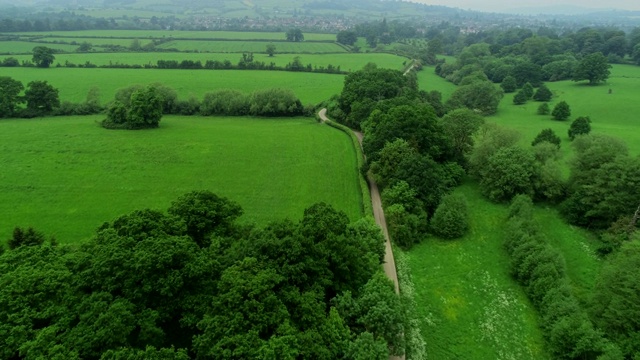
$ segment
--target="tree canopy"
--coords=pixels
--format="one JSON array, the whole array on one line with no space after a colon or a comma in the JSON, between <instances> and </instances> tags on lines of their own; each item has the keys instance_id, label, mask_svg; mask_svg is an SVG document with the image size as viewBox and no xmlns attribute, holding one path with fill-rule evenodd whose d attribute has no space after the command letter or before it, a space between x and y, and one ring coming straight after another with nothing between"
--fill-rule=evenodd
<instances>
[{"instance_id":1,"label":"tree canopy","mask_svg":"<svg viewBox=\"0 0 640 360\"><path fill-rule=\"evenodd\" d=\"M2 76L0 79L0 118L11 117L16 113L17 105L25 101L19 95L24 89L24 85L19 81L7 76Z\"/></svg>"},{"instance_id":2,"label":"tree canopy","mask_svg":"<svg viewBox=\"0 0 640 360\"><path fill-rule=\"evenodd\" d=\"M611 66L606 58L602 53L598 52L586 56L581 60L574 71L573 80L575 81L588 80L590 85L596 85L607 80L610 74L610 70Z\"/></svg>"},{"instance_id":3,"label":"tree canopy","mask_svg":"<svg viewBox=\"0 0 640 360\"><path fill-rule=\"evenodd\" d=\"M32 60L36 65L38 67L44 68L48 68L53 62L55 60L54 51L53 49L43 46L38 46L33 48L33 55Z\"/></svg>"}]
</instances>

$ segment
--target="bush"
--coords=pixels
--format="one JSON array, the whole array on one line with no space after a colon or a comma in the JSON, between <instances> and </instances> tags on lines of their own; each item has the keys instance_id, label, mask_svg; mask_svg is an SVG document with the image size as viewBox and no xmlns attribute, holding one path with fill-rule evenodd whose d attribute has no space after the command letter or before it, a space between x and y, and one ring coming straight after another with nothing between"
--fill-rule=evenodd
<instances>
[{"instance_id":1,"label":"bush","mask_svg":"<svg viewBox=\"0 0 640 360\"><path fill-rule=\"evenodd\" d=\"M516 88L517 90L517 85L516 80L514 77L509 75L505 77L500 85L505 93L510 93L515 92Z\"/></svg>"},{"instance_id":2,"label":"bush","mask_svg":"<svg viewBox=\"0 0 640 360\"><path fill-rule=\"evenodd\" d=\"M275 88L276 89L258 90L251 94L249 101L249 114L256 116L293 116L302 115L303 108L300 101L291 90Z\"/></svg>"},{"instance_id":3,"label":"bush","mask_svg":"<svg viewBox=\"0 0 640 360\"><path fill-rule=\"evenodd\" d=\"M577 117L572 123L568 131L568 136L572 142L576 136L581 135L589 134L591 130L591 126L590 125L591 121L589 117Z\"/></svg>"},{"instance_id":4,"label":"bush","mask_svg":"<svg viewBox=\"0 0 640 360\"><path fill-rule=\"evenodd\" d=\"M248 96L236 90L225 89L205 94L204 98L200 107L200 113L205 116L214 115L219 115L236 116L247 115L249 112L249 103Z\"/></svg>"},{"instance_id":5,"label":"bush","mask_svg":"<svg viewBox=\"0 0 640 360\"><path fill-rule=\"evenodd\" d=\"M538 115L547 115L550 113L550 109L548 103L544 102L546 103L543 103L538 107L537 112Z\"/></svg>"},{"instance_id":6,"label":"bush","mask_svg":"<svg viewBox=\"0 0 640 360\"><path fill-rule=\"evenodd\" d=\"M542 83L533 96L533 99L537 101L541 101L545 102L550 100L551 99L553 95L549 88L544 84L543 85Z\"/></svg>"},{"instance_id":7,"label":"bush","mask_svg":"<svg viewBox=\"0 0 640 360\"><path fill-rule=\"evenodd\" d=\"M531 83L528 82L524 84L521 90L525 95L526 95L527 99L531 99L533 97L534 93L534 89Z\"/></svg>"},{"instance_id":8,"label":"bush","mask_svg":"<svg viewBox=\"0 0 640 360\"><path fill-rule=\"evenodd\" d=\"M553 110L551 114L555 120L558 120L563 121L568 119L571 115L571 111L569 105L564 101L562 101L556 105Z\"/></svg>"},{"instance_id":9,"label":"bush","mask_svg":"<svg viewBox=\"0 0 640 360\"><path fill-rule=\"evenodd\" d=\"M552 129L548 128L543 130L536 136L531 145L534 146L542 142L548 142L555 145L559 148L561 143L561 139L556 135Z\"/></svg>"},{"instance_id":10,"label":"bush","mask_svg":"<svg viewBox=\"0 0 640 360\"><path fill-rule=\"evenodd\" d=\"M469 215L467 201L463 195L454 194L443 197L431 220L431 228L434 233L439 236L446 239L452 239L461 237L469 230Z\"/></svg>"},{"instance_id":11,"label":"bush","mask_svg":"<svg viewBox=\"0 0 640 360\"><path fill-rule=\"evenodd\" d=\"M526 94L523 90L521 90L514 96L513 101L513 103L516 105L521 105L526 103L528 99L527 95Z\"/></svg>"}]
</instances>

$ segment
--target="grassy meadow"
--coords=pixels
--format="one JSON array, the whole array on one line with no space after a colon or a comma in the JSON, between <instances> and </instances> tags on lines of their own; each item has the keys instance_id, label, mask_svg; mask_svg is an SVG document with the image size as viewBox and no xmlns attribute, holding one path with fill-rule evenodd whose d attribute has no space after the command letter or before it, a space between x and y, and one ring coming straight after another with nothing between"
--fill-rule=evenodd
<instances>
[{"instance_id":1,"label":"grassy meadow","mask_svg":"<svg viewBox=\"0 0 640 360\"><path fill-rule=\"evenodd\" d=\"M347 213L352 220L359 218L361 200L355 154L351 141L344 133L308 118L285 119L164 116L159 129L140 131L122 131L106 130L95 124L102 116L81 117L2 120L0 126L0 216L0 239L8 239L14 226L32 226L57 238L62 243L80 242L90 236L100 223L136 209L147 208L164 210L180 195L192 190L207 189L238 202L246 210L242 220L261 224L284 217L299 219L305 208L316 202L324 201Z\"/></svg>"},{"instance_id":2,"label":"grassy meadow","mask_svg":"<svg viewBox=\"0 0 640 360\"><path fill-rule=\"evenodd\" d=\"M202 40L198 41L184 40L174 40L159 45L158 48L163 49L176 49L180 51L191 51L208 52L231 53L254 52L265 52L267 44L274 44L276 47L276 51L284 53L342 53L346 52L345 48L335 43L321 42L274 42L272 43L264 41L216 41Z\"/></svg>"},{"instance_id":3,"label":"grassy meadow","mask_svg":"<svg viewBox=\"0 0 640 360\"><path fill-rule=\"evenodd\" d=\"M0 76L9 76L26 84L35 80L45 80L58 89L61 101L83 102L90 89L94 87L98 88L103 103L113 100L115 92L119 89L135 84L162 83L175 89L181 99L186 99L191 96L201 99L205 93L221 89L235 89L248 93L259 89L278 88L291 89L304 104L315 104L327 99L341 91L344 80L343 75L276 71L199 70L122 69L78 68L52 68L48 69L32 68L12 68L0 67Z\"/></svg>"},{"instance_id":4,"label":"grassy meadow","mask_svg":"<svg viewBox=\"0 0 640 360\"><path fill-rule=\"evenodd\" d=\"M35 37L39 38L46 37L83 38L112 38L145 39L143 38L154 39L170 38L179 39L216 39L239 40L286 40L285 31L279 32L251 32L221 31L183 31L161 30L78 30L76 31L27 32L15 33L25 37ZM305 41L336 41L336 34L309 33L304 32Z\"/></svg>"},{"instance_id":5,"label":"grassy meadow","mask_svg":"<svg viewBox=\"0 0 640 360\"><path fill-rule=\"evenodd\" d=\"M507 206L488 203L480 194L476 184L470 180L455 191L465 195L468 201L471 218L469 234L460 239L454 240L426 239L407 253L415 287L414 298L418 306L418 314L429 357L435 359L551 359L545 351L542 333L538 327L538 315L521 288L509 275L509 258L503 248L502 230L507 214Z\"/></svg>"}]
</instances>

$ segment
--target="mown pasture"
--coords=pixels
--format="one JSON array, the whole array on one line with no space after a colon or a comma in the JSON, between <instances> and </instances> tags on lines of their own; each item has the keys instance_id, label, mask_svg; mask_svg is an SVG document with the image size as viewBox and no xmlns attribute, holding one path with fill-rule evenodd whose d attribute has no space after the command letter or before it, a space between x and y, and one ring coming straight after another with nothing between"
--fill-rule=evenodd
<instances>
[{"instance_id":1,"label":"mown pasture","mask_svg":"<svg viewBox=\"0 0 640 360\"><path fill-rule=\"evenodd\" d=\"M469 203L470 217L470 231L462 238L455 240L442 240L431 237L414 247L408 254L415 290L414 297L429 357L436 359L550 359L549 355L545 352L542 334L538 326L538 316L521 288L509 275L509 259L503 248L502 230L507 214L507 206L488 203L480 194L475 183L470 180L455 191L465 195Z\"/></svg>"},{"instance_id":2,"label":"mown pasture","mask_svg":"<svg viewBox=\"0 0 640 360\"><path fill-rule=\"evenodd\" d=\"M241 60L242 54L206 53L178 53L174 52L158 53L128 53L82 53L56 54L55 64L64 65L68 62L77 65L84 65L87 61L98 66L103 66L119 64L144 66L149 65L156 65L158 60L174 60L179 62L183 60L200 61L204 65L207 60L220 61L228 60L235 65ZM261 53L254 53L254 61L259 61L268 64L273 63L277 66L284 67L298 57L303 65L311 64L315 67L340 66L341 70L352 72L360 69L370 62L376 63L378 67L402 70L408 59L385 53L373 53L369 54L361 53L319 54L282 54L276 53L274 57L269 57L262 48ZM21 61L31 61L32 55L17 55L13 57ZM418 78L428 73L420 72ZM451 84L451 88L455 89L455 85Z\"/></svg>"},{"instance_id":3,"label":"mown pasture","mask_svg":"<svg viewBox=\"0 0 640 360\"><path fill-rule=\"evenodd\" d=\"M193 51L206 52L229 53L256 52L265 52L266 46L272 44L276 46L276 51L283 53L342 53L346 52L345 48L335 43L323 42L275 42L271 43L266 41L219 41L201 40L197 41L189 40L175 40L161 44L156 48L165 49L176 49L179 51Z\"/></svg>"},{"instance_id":4,"label":"mown pasture","mask_svg":"<svg viewBox=\"0 0 640 360\"><path fill-rule=\"evenodd\" d=\"M78 47L78 45L58 44L46 44L33 42L19 41L0 41L0 54L8 55L17 54L31 54L34 47L41 46L46 46L55 50L58 52L71 52L75 51ZM29 59L32 57L29 55Z\"/></svg>"},{"instance_id":5,"label":"mown pasture","mask_svg":"<svg viewBox=\"0 0 640 360\"><path fill-rule=\"evenodd\" d=\"M211 39L244 40L286 40L285 31L279 32L249 32L221 31L182 31L160 30L79 30L77 31L26 32L14 33L17 35L42 38L49 36L53 37L76 38L101 38L148 39ZM336 41L336 34L312 33L308 33L304 32L305 41Z\"/></svg>"},{"instance_id":6,"label":"mown pasture","mask_svg":"<svg viewBox=\"0 0 640 360\"><path fill-rule=\"evenodd\" d=\"M361 216L361 200L354 147L344 133L309 118L270 118L187 117L165 116L159 129L140 131L124 131L106 130L95 124L102 116L79 117L1 120L0 125L0 201L0 239L8 239L14 226L32 226L57 238L62 243L79 242L91 235L97 226L122 214L141 208L165 209L180 195L192 190L207 189L238 202L245 209L244 222L264 224L273 220L284 218L299 219L304 209L314 203L324 201L345 212L353 221Z\"/></svg>"},{"instance_id":7,"label":"mown pasture","mask_svg":"<svg viewBox=\"0 0 640 360\"><path fill-rule=\"evenodd\" d=\"M113 69L91 68L12 68L0 67L0 76L9 76L26 84L35 80L45 80L58 89L61 101L68 101L78 103L84 101L90 89L94 87L98 89L103 103L113 100L116 90L135 84L162 83L175 89L181 99L187 99L191 96L201 99L205 93L221 89L235 89L248 93L259 89L280 88L291 89L303 104L315 104L323 101L340 92L344 81L344 75L277 71L266 71L248 70L244 71L224 70L171 70L149 69Z\"/></svg>"}]
</instances>

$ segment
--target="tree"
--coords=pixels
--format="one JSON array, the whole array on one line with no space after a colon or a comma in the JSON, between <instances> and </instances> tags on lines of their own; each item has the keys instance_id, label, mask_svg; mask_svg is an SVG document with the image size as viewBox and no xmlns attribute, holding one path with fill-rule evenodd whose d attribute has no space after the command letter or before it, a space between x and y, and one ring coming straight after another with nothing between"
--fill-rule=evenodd
<instances>
[{"instance_id":1,"label":"tree","mask_svg":"<svg viewBox=\"0 0 640 360\"><path fill-rule=\"evenodd\" d=\"M469 230L469 215L467 201L464 195L452 194L443 197L431 220L431 230L437 235L442 238L449 239L453 239L461 237Z\"/></svg>"},{"instance_id":2,"label":"tree","mask_svg":"<svg viewBox=\"0 0 640 360\"><path fill-rule=\"evenodd\" d=\"M449 110L466 107L471 110L476 111L483 115L491 115L496 113L499 103L503 96L503 90L488 81L480 81L469 85L459 86L453 93L447 102L446 105Z\"/></svg>"},{"instance_id":3,"label":"tree","mask_svg":"<svg viewBox=\"0 0 640 360\"><path fill-rule=\"evenodd\" d=\"M607 80L610 74L610 70L611 66L606 58L602 53L598 52L585 56L579 63L574 71L573 81L589 80L589 85L596 85Z\"/></svg>"},{"instance_id":4,"label":"tree","mask_svg":"<svg viewBox=\"0 0 640 360\"><path fill-rule=\"evenodd\" d=\"M354 31L345 30L337 32L336 40L338 43L350 46L353 46L357 41L358 40L357 35Z\"/></svg>"},{"instance_id":5,"label":"tree","mask_svg":"<svg viewBox=\"0 0 640 360\"><path fill-rule=\"evenodd\" d=\"M21 246L39 246L43 244L45 239L45 235L40 232L35 230L31 227L25 230L19 227L15 227L11 238L7 242L9 249L15 249Z\"/></svg>"},{"instance_id":6,"label":"tree","mask_svg":"<svg viewBox=\"0 0 640 360\"><path fill-rule=\"evenodd\" d=\"M640 283L638 279L640 275L640 238L622 245L621 249L607 260L597 280L594 293L593 312L595 321L611 340L619 346L625 358L631 358L640 352L640 310Z\"/></svg>"},{"instance_id":7,"label":"tree","mask_svg":"<svg viewBox=\"0 0 640 360\"><path fill-rule=\"evenodd\" d=\"M556 105L551 113L552 117L556 120L561 120L559 121L567 120L571 115L571 111L570 107L566 101L562 101Z\"/></svg>"},{"instance_id":8,"label":"tree","mask_svg":"<svg viewBox=\"0 0 640 360\"><path fill-rule=\"evenodd\" d=\"M58 93L58 89L55 88L46 81L32 81L27 84L24 97L26 101L27 109L38 115L42 115L51 112L52 110L60 105Z\"/></svg>"},{"instance_id":9,"label":"tree","mask_svg":"<svg viewBox=\"0 0 640 360\"><path fill-rule=\"evenodd\" d=\"M193 191L182 196L172 203L168 213L181 219L185 224L187 229L187 233L200 247L204 247L208 245L210 235L214 233L221 235L227 235L231 232L233 223L244 212L238 204L223 197L220 197L209 191Z\"/></svg>"},{"instance_id":10,"label":"tree","mask_svg":"<svg viewBox=\"0 0 640 360\"><path fill-rule=\"evenodd\" d=\"M52 64L55 59L54 50L50 48L42 46L38 46L33 48L33 55L32 60L36 65L38 67L44 68L48 68Z\"/></svg>"},{"instance_id":11,"label":"tree","mask_svg":"<svg viewBox=\"0 0 640 360\"><path fill-rule=\"evenodd\" d=\"M539 115L548 115L550 112L549 104L546 102L545 102L541 104L540 105L537 109L537 112L535 112Z\"/></svg>"},{"instance_id":12,"label":"tree","mask_svg":"<svg viewBox=\"0 0 640 360\"><path fill-rule=\"evenodd\" d=\"M534 88L531 84L531 83L528 82L524 84L521 90L526 96L527 98L528 99L526 100L531 99L534 94Z\"/></svg>"},{"instance_id":13,"label":"tree","mask_svg":"<svg viewBox=\"0 0 640 360\"><path fill-rule=\"evenodd\" d=\"M24 89L24 87L22 83L10 77L2 76L0 79L0 118L12 117L15 114L17 105L24 101L19 95Z\"/></svg>"},{"instance_id":14,"label":"tree","mask_svg":"<svg viewBox=\"0 0 640 360\"><path fill-rule=\"evenodd\" d=\"M473 136L483 124L484 120L481 116L470 110L466 109L457 109L448 113L442 118L441 122L444 133L450 140L453 154L451 158L462 165L466 165L466 159L474 145Z\"/></svg>"},{"instance_id":15,"label":"tree","mask_svg":"<svg viewBox=\"0 0 640 360\"><path fill-rule=\"evenodd\" d=\"M127 110L127 123L130 129L135 129L154 128L158 127L163 114L162 99L157 90L154 86L148 86L145 88L134 92L131 96L130 105Z\"/></svg>"},{"instance_id":16,"label":"tree","mask_svg":"<svg viewBox=\"0 0 640 360\"><path fill-rule=\"evenodd\" d=\"M88 52L92 50L92 44L88 42L82 42L80 46L75 50L78 52Z\"/></svg>"},{"instance_id":17,"label":"tree","mask_svg":"<svg viewBox=\"0 0 640 360\"><path fill-rule=\"evenodd\" d=\"M516 88L517 90L517 85L516 80L513 76L507 75L503 80L500 86L502 86L501 87L505 93L510 93L515 92Z\"/></svg>"},{"instance_id":18,"label":"tree","mask_svg":"<svg viewBox=\"0 0 640 360\"><path fill-rule=\"evenodd\" d=\"M257 90L250 95L249 100L249 114L256 116L292 116L301 115L303 108L300 101L290 89L272 88L274 89Z\"/></svg>"},{"instance_id":19,"label":"tree","mask_svg":"<svg viewBox=\"0 0 640 360\"><path fill-rule=\"evenodd\" d=\"M543 130L536 136L531 145L534 146L542 142L548 142L555 145L559 148L561 143L561 139L556 135L552 129L548 128Z\"/></svg>"},{"instance_id":20,"label":"tree","mask_svg":"<svg viewBox=\"0 0 640 360\"><path fill-rule=\"evenodd\" d=\"M543 83L538 88L533 96L534 101L540 101L545 102L550 101L553 95L549 88Z\"/></svg>"},{"instance_id":21,"label":"tree","mask_svg":"<svg viewBox=\"0 0 640 360\"><path fill-rule=\"evenodd\" d=\"M591 130L591 124L590 126L591 121L589 117L579 117L574 120L570 126L568 132L568 136L572 142L576 136L581 135L589 134Z\"/></svg>"},{"instance_id":22,"label":"tree","mask_svg":"<svg viewBox=\"0 0 640 360\"><path fill-rule=\"evenodd\" d=\"M637 65L640 65L640 43L639 43L634 46L634 47L631 54L632 58Z\"/></svg>"},{"instance_id":23,"label":"tree","mask_svg":"<svg viewBox=\"0 0 640 360\"><path fill-rule=\"evenodd\" d=\"M487 167L481 172L480 181L481 192L490 199L494 201L510 201L513 196L520 194L533 195L534 191L533 182L536 176L536 170L533 155L531 151L520 147L508 147L497 150L488 160Z\"/></svg>"},{"instance_id":24,"label":"tree","mask_svg":"<svg viewBox=\"0 0 640 360\"><path fill-rule=\"evenodd\" d=\"M526 92L524 90L520 90L514 97L513 99L513 103L516 105L521 105L526 103L528 99Z\"/></svg>"},{"instance_id":25,"label":"tree","mask_svg":"<svg viewBox=\"0 0 640 360\"><path fill-rule=\"evenodd\" d=\"M269 57L273 57L275 53L276 49L276 46L273 44L268 44L266 47L266 53L267 53Z\"/></svg>"},{"instance_id":26,"label":"tree","mask_svg":"<svg viewBox=\"0 0 640 360\"><path fill-rule=\"evenodd\" d=\"M298 42L304 41L304 36L302 32L299 28L295 28L287 31L285 35L286 35L286 39L287 41Z\"/></svg>"}]
</instances>

